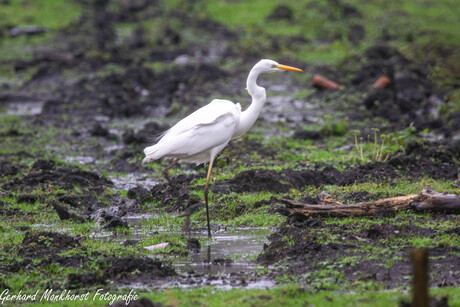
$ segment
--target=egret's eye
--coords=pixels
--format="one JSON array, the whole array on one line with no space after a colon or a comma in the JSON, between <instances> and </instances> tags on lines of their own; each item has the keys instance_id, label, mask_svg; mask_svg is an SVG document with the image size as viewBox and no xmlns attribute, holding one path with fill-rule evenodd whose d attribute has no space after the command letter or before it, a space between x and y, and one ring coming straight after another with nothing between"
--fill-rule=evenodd
<instances>
[{"instance_id":1,"label":"egret's eye","mask_svg":"<svg viewBox=\"0 0 460 307\"><path fill-rule=\"evenodd\" d=\"M277 68L277 65L276 64L272 64L271 68Z\"/></svg>"}]
</instances>

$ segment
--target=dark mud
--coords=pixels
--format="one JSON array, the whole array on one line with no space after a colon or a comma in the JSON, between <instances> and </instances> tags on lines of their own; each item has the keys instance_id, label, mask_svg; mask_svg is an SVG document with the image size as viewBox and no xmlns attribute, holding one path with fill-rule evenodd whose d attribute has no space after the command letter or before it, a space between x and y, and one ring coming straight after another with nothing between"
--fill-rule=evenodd
<instances>
[{"instance_id":1,"label":"dark mud","mask_svg":"<svg viewBox=\"0 0 460 307\"><path fill-rule=\"evenodd\" d=\"M163 182L151 188L138 184L127 191L128 199L118 196L116 185L100 173L132 173L160 177L158 170L148 170L141 165L143 147L155 142L155 138L176 121L212 98L231 97L247 100L243 82L252 63L281 48L278 38L269 37L267 43L252 50L239 41L241 33L236 33L209 19L190 17L187 13L190 4L185 3L181 10L166 11L154 1L123 1L119 7L109 1L79 1L85 11L77 22L57 32L54 43L33 53L30 58L7 61L14 71L30 75L22 85L1 88L0 106L26 102L37 104L36 112L23 116L31 128L17 128L14 124L0 134L5 140L16 140L21 146L15 151L0 154L1 196L14 198L19 203L39 204L41 210L61 205L60 218L101 223L104 229L114 230L127 226L122 216L127 212L151 213L152 209L189 215L204 205L190 190L204 188L193 183L195 179L205 178L206 169L180 165L180 169L193 174L174 176L171 185ZM316 89L302 81L293 86L313 93L305 99L323 105L333 101L350 101L346 107L338 106L337 112L342 112L351 121L363 121L373 125L375 117L387 119L391 124L381 130L387 133L406 128L412 123L417 131L429 130L447 140L437 143L417 142L407 145L405 151L394 153L387 161L346 167L341 172L333 165L319 165L279 171L250 168L268 159L279 159L278 150L251 139L231 142L216 163L216 168L231 166L237 160L248 168L227 180L217 181L212 187L214 193L219 194L267 191L286 195L293 189L301 190L309 186L337 185L345 186L363 182L391 183L400 178L415 180L424 176L436 179L457 180L460 143L449 140L459 128L459 111L446 115L439 111L446 103L448 93L435 87L426 66L416 64L385 43L380 43L365 52L364 57L347 59L339 70L325 65L307 66L308 73L320 73L345 85L345 89L334 91ZM325 224L321 219L281 226L257 261L262 264L282 264L291 275L302 276L307 284L315 281L314 273L324 268L320 261L340 263L344 256L358 257L357 262L334 266L346 281L376 281L389 288L405 284L410 270L407 258L409 247L401 244L396 251L389 243L393 239L436 238L436 230L412 225L410 220L392 224L385 220L366 227ZM56 283L56 288L64 286L71 289L97 285L148 285L160 282L175 286L218 285L241 288L260 280L254 270L218 276L192 271L180 274L162 261L140 257L128 258L96 253L87 255L80 238L54 232L34 232L27 226L18 226L18 230L27 232L23 242L5 248L22 260L0 266L1 273L41 271L54 264L79 270ZM338 2L338 11L320 3L311 3L307 7L332 20L348 19L346 39L358 45L367 35L360 19L364 16L357 8ZM432 286L459 285L458 249L439 247L431 250L433 271ZM329 136L319 131L308 132L297 128L310 123L308 111L302 110L297 119L290 121L281 113L284 122L296 130L292 138L321 142ZM287 5L280 5L266 17L269 22L279 21L295 23L295 12ZM0 216L6 220L23 219L34 213L26 212L0 200ZM395 260L366 259L365 245L389 249ZM152 40L144 19L161 17L178 23L181 27L173 27L161 21ZM91 158L85 169L52 160L72 158L75 153ZM364 201L387 196L356 192L341 196L348 202ZM29 142L42 137L35 131L60 131L54 140L40 140L36 148L26 147ZM393 83L386 89L370 89L373 81L381 75L387 75ZM253 204L253 208L267 207L274 214L278 200L273 197ZM117 35L117 27L126 23L136 23L136 28L125 37ZM309 41L302 37L286 37L286 45L299 46ZM217 257L208 261L222 267L235 265L226 257ZM211 36L204 44L187 41L192 32L198 37ZM187 248L192 252L200 250L199 241L188 240ZM330 41L342 38L326 32L320 39ZM237 215L245 214L248 207L241 203L235 210ZM344 239L327 242L326 231ZM59 255L72 249L79 249L81 254L73 256ZM452 236L459 235L458 226L445 231ZM45 149L48 143L58 143L58 149ZM449 220L453 217L437 215L432 218ZM136 240L126 240L125 246L138 244ZM231 65L231 61L242 61L245 65ZM312 204L316 199L306 196ZM0 288L8 287L2 280Z\"/></svg>"},{"instance_id":2,"label":"dark mud","mask_svg":"<svg viewBox=\"0 0 460 307\"><path fill-rule=\"evenodd\" d=\"M425 122L428 126L432 125L432 120L429 116L431 109L437 107L432 103L442 103L443 93L435 89L427 77L428 73L424 67L418 66L412 63L394 49L384 45L380 45L367 51L365 55L365 60L372 61L360 71L353 81L356 84L360 84L366 80L375 80L382 74L389 76L392 81L392 86L386 89L378 89L368 95L364 101L365 106L376 116L380 116L388 119L394 122L400 121L402 116L405 120L407 124L415 120L417 128L421 128L420 123ZM440 128L435 126L429 128Z\"/></svg>"},{"instance_id":3,"label":"dark mud","mask_svg":"<svg viewBox=\"0 0 460 307\"><path fill-rule=\"evenodd\" d=\"M228 243L236 244L239 249L247 250L255 254L254 247L238 242L229 241L228 234L220 234L221 243L213 246L201 247L198 238L188 238L187 248L192 252L193 264L186 263L186 267L173 265L150 257L115 257L99 252L83 253L85 255L60 256L61 252L74 248L78 248L85 252L86 250L79 242L83 239L52 232L36 232L27 234L20 246L10 246L10 251L21 256L22 260L5 265L0 265L0 273L12 273L21 271L26 273L55 267L74 268L76 272L59 278L65 278L65 289L76 289L89 288L95 286L131 286L140 284L154 288L163 288L167 286L189 287L210 286L226 289L230 289L234 287L245 287L251 284L260 284L260 287L273 285L274 281L258 275L255 271L243 269L254 265L250 262L236 262L230 259L218 256L228 253ZM253 242L260 240L259 235L246 237L244 239ZM128 240L123 245L134 245ZM246 230L241 233L247 235L250 231ZM50 285L59 286L51 280ZM257 242L257 248L262 246Z\"/></svg>"},{"instance_id":4,"label":"dark mud","mask_svg":"<svg viewBox=\"0 0 460 307\"><path fill-rule=\"evenodd\" d=\"M138 300L130 302L128 305L130 307L163 307L164 305L159 302L153 302L149 299L144 297L142 297L138 299ZM117 307L122 307L127 306L125 301L117 301L119 302L115 302L112 306Z\"/></svg>"},{"instance_id":5,"label":"dark mud","mask_svg":"<svg viewBox=\"0 0 460 307\"><path fill-rule=\"evenodd\" d=\"M182 43L182 34L166 24L155 31L162 34L153 42L146 37L145 30L141 24L146 17L154 19L158 16L178 20L189 28L200 33L212 33L218 41L234 37L235 34L211 20L192 18L176 11L163 11L161 7L152 2L144 5L143 9L128 10L124 4L116 11L106 1L91 3L82 3L85 12L75 25L60 32L57 38L60 42L59 49L35 54L35 58L29 61L16 61L16 69L37 70L24 87L24 91L33 92L39 90L45 86L49 86L53 95L46 98L39 120L53 121L60 126L67 126L84 118L87 124L97 123L96 116L121 117L150 116L155 117L164 116L170 112L171 104L177 100L191 108L197 108L197 97L211 96L210 89L202 84L213 83L225 77L229 74L211 61L196 61L187 55L199 53L206 57L211 52L219 58L230 52L225 48L211 50L206 46ZM129 22L140 24L128 39L117 43L115 24ZM183 65L175 65L158 73L142 64L155 62L172 63L181 56L186 56ZM63 70L69 70L79 77L67 80L61 76ZM107 132L92 129L93 134L107 138ZM71 118L63 121L61 114L72 114Z\"/></svg>"},{"instance_id":6,"label":"dark mud","mask_svg":"<svg viewBox=\"0 0 460 307\"><path fill-rule=\"evenodd\" d=\"M68 277L68 282L67 287L71 289L75 289L87 286L105 284L110 281L119 284L132 284L137 282L141 282L147 284L155 280L166 279L176 275L175 270L160 261L149 258L134 257L124 258L119 258L110 257L101 259L97 263L101 272L103 273L83 274L70 274Z\"/></svg>"},{"instance_id":7,"label":"dark mud","mask_svg":"<svg viewBox=\"0 0 460 307\"><path fill-rule=\"evenodd\" d=\"M291 187L301 189L308 186L337 185L341 186L367 182L386 182L403 177L417 178L425 176L436 179L447 179L454 180L458 178L458 166L456 162L459 156L456 143L450 146L446 146L427 143L411 143L404 153L395 154L386 162L375 162L354 167L341 172L332 166L319 165L312 169L302 170L288 170L278 171L262 169L244 171L239 173L235 177L223 182L217 182L214 191L218 193L239 192L253 192L268 191L276 193L287 193Z\"/></svg>"},{"instance_id":8,"label":"dark mud","mask_svg":"<svg viewBox=\"0 0 460 307\"><path fill-rule=\"evenodd\" d=\"M153 200L161 201L162 205L166 208L168 208L173 211L183 212L187 209L193 207L201 203L200 199L190 194L189 188L192 180L199 178L204 178L203 175L182 175L176 176L172 179L172 186L167 183L155 185L149 192L142 188L132 189L128 192L140 201Z\"/></svg>"},{"instance_id":9,"label":"dark mud","mask_svg":"<svg viewBox=\"0 0 460 307\"><path fill-rule=\"evenodd\" d=\"M2 202L0 202L0 215L2 216L9 217L13 217L19 215L24 215L24 213L21 209L17 208L12 208L12 205L10 204L6 204Z\"/></svg>"},{"instance_id":10,"label":"dark mud","mask_svg":"<svg viewBox=\"0 0 460 307\"><path fill-rule=\"evenodd\" d=\"M118 199L110 194L109 190L112 186L112 182L93 172L81 170L77 167L57 165L54 160L37 160L32 166L23 173L19 173L11 177L8 182L3 185L2 189L13 196L15 192L19 191L24 194L14 196L18 203L35 203L38 201L46 203L46 205L54 208L60 219L71 219L81 222L87 220L97 220L106 222L105 227L112 228L128 226L119 217L126 212L133 209L132 205L126 202L122 199ZM4 215L10 215L20 209L8 209L8 205L1 207L0 212ZM49 202L45 199L51 196L57 199ZM104 196L107 201L103 201L95 195ZM110 206L115 208L111 209L98 210ZM40 190L40 194L30 194L31 192L36 193Z\"/></svg>"},{"instance_id":11,"label":"dark mud","mask_svg":"<svg viewBox=\"0 0 460 307\"><path fill-rule=\"evenodd\" d=\"M27 272L50 267L50 265L59 265L63 267L71 267L77 269L83 269L91 271L87 273L72 273L67 276L67 289L76 289L98 285L104 285L110 282L121 284L132 284L138 282L147 283L157 280L165 280L177 275L175 270L161 261L145 257L134 257L118 258L93 252L91 256L74 255L76 256L61 256L59 254L70 249L77 248L83 251L87 250L80 243L82 238L70 236L54 232L27 232L21 244L17 246L9 246L10 252L25 259L14 263L0 266L0 272L17 272L21 270ZM43 259L40 261L32 261L35 259Z\"/></svg>"},{"instance_id":12,"label":"dark mud","mask_svg":"<svg viewBox=\"0 0 460 307\"><path fill-rule=\"evenodd\" d=\"M437 230L415 226L409 223L402 225L395 225L387 223L376 223L361 229L356 225L348 225L326 224L321 220L307 220L301 223L286 224L270 237L270 243L266 245L263 253L258 257L257 261L262 264L269 265L280 263L287 265L286 272L298 276L307 284L315 285L318 279L315 274L320 271L339 282L375 282L389 289L401 286L407 286L411 273L410 252L412 248L406 242L415 238L435 238ZM459 252L459 248L438 246L430 249L430 285L435 287L458 286L460 279L460 261L455 255ZM379 259L369 257L370 253L366 252L366 246L371 246L375 249L380 249L385 256ZM325 231L329 234L336 234L340 236L339 242L324 243L326 239ZM449 217L454 221L458 221L457 217ZM351 259L343 263L344 258ZM333 271L327 270L333 268Z\"/></svg>"},{"instance_id":13,"label":"dark mud","mask_svg":"<svg viewBox=\"0 0 460 307\"><path fill-rule=\"evenodd\" d=\"M96 190L97 189L103 189L107 186L111 185L110 181L97 174L74 167L56 165L55 161L49 160L37 160L30 169L25 176L18 176L11 179L8 183L3 185L2 188L6 190L25 190L25 191L46 186L50 186L70 190L75 186L79 186Z\"/></svg>"},{"instance_id":14,"label":"dark mud","mask_svg":"<svg viewBox=\"0 0 460 307\"><path fill-rule=\"evenodd\" d=\"M61 252L72 248L79 247L81 248L81 246L78 238L71 237L67 235L51 232L43 232L33 233L27 232L17 252L19 256L31 258L41 258L46 256L55 255Z\"/></svg>"},{"instance_id":15,"label":"dark mud","mask_svg":"<svg viewBox=\"0 0 460 307\"><path fill-rule=\"evenodd\" d=\"M9 176L16 175L19 171L21 167L13 164L11 162L7 161L0 161L0 176Z\"/></svg>"},{"instance_id":16,"label":"dark mud","mask_svg":"<svg viewBox=\"0 0 460 307\"><path fill-rule=\"evenodd\" d=\"M272 147L265 146L258 141L254 140L236 140L229 143L224 150L219 158L218 162L217 167L219 166L219 162L224 159L226 164L230 164L234 161L245 161L249 165L254 162L251 161L256 153L261 159L274 158L276 157L278 153L277 150Z\"/></svg>"},{"instance_id":17,"label":"dark mud","mask_svg":"<svg viewBox=\"0 0 460 307\"><path fill-rule=\"evenodd\" d=\"M365 182L390 183L400 178L411 178L415 180L421 177L429 177L435 179L443 179L454 180L458 178L458 166L456 161L460 157L456 150L458 144L445 145L433 143L424 142L409 144L404 152L399 152L390 157L386 162L375 162L356 166L340 171L330 165L314 165L311 169L299 170L288 169L280 171L266 169L252 169L238 173L235 177L221 181L216 181L211 188L214 193L222 195L233 192L240 193L268 191L273 193L286 194L293 188L301 190L308 186L320 187L326 185L346 186ZM205 178L204 168L202 173L187 175L179 175L172 178L172 186L167 183L158 184L149 190L140 186L128 190L128 197L135 200L138 205L151 201L160 201L164 209L174 212L193 212L202 205L202 200L190 194L189 190L195 188L201 189L204 187L192 185L195 179ZM352 193L348 195L343 195L343 199L347 202L358 202L378 199L389 195L371 195L364 191ZM276 204L276 199L267 205ZM311 199L310 203L315 203L316 199ZM237 210L242 215L245 210ZM262 146L262 152L267 151Z\"/></svg>"},{"instance_id":18,"label":"dark mud","mask_svg":"<svg viewBox=\"0 0 460 307\"><path fill-rule=\"evenodd\" d=\"M48 117L70 112L79 117L101 115L112 117L123 117L144 116L156 113L158 108L168 108L177 97L182 97L193 88L195 83L199 84L224 77L225 73L216 66L208 64L194 66L188 65L178 67L160 74L155 74L152 70L145 68L132 68L121 74L112 74L105 77L94 79L82 79L71 89L67 89L59 94L59 103L49 102L45 104L42 116ZM108 136L108 132L92 129L93 135ZM189 101L193 106L193 102Z\"/></svg>"},{"instance_id":19,"label":"dark mud","mask_svg":"<svg viewBox=\"0 0 460 307\"><path fill-rule=\"evenodd\" d=\"M448 99L447 91L439 89L432 83L428 67L414 62L408 59L396 49L383 41L370 48L358 59L353 59L360 63L352 69L343 71L338 71L329 67L316 67L313 71L347 86L346 92L340 91L320 90L309 96L310 100L332 101L336 99L341 99L345 96L354 97L367 111L363 113L357 110L355 105L347 112L346 117L352 121L363 120L369 117L388 119L391 124L380 127L384 130L403 129L412 124L417 131L429 130L446 138L450 138L458 133L458 129L454 113L448 114L439 111L440 106L444 105ZM349 35L352 42L358 42L362 34L362 30L358 24L350 25L351 29ZM372 88L373 83L381 76L386 76L392 81L387 88ZM343 63L344 68L349 66L350 60Z\"/></svg>"}]
</instances>

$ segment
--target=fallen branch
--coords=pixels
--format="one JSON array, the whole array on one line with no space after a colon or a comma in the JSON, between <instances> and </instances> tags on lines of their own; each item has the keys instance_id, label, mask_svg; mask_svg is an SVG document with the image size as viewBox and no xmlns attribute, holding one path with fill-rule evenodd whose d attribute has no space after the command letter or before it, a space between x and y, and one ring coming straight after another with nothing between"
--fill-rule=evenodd
<instances>
[{"instance_id":1,"label":"fallen branch","mask_svg":"<svg viewBox=\"0 0 460 307\"><path fill-rule=\"evenodd\" d=\"M415 199L411 204L411 208L417 211L422 211L441 212L459 214L460 212L460 195L456 194L439 193L433 190L431 186L427 185L422 191L419 198Z\"/></svg>"},{"instance_id":2,"label":"fallen branch","mask_svg":"<svg viewBox=\"0 0 460 307\"><path fill-rule=\"evenodd\" d=\"M283 198L282 201L287 207L280 210L281 214L288 216L318 217L318 216L341 217L356 217L361 216L370 217L381 216L388 213L406 209L410 209L421 212L429 211L430 212L439 212L460 214L460 195L452 194L446 194L435 192L430 186L426 186L420 194L415 194L381 199L369 202L363 202L352 204L343 204L323 192L318 196L319 200L319 204L310 204L287 198Z\"/></svg>"}]
</instances>

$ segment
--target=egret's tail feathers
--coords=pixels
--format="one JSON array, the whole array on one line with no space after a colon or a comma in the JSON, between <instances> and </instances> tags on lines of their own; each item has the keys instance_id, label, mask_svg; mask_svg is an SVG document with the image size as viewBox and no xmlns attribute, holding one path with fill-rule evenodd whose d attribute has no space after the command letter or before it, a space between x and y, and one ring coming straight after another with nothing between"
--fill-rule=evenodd
<instances>
[{"instance_id":1,"label":"egret's tail feathers","mask_svg":"<svg viewBox=\"0 0 460 307\"><path fill-rule=\"evenodd\" d=\"M143 159L142 163L148 163L155 160L159 159L161 156L162 155L158 155L158 148L154 145L152 146L146 147L144 150L144 154L147 156Z\"/></svg>"},{"instance_id":2,"label":"egret's tail feathers","mask_svg":"<svg viewBox=\"0 0 460 307\"><path fill-rule=\"evenodd\" d=\"M148 163L152 161L153 160L147 157L146 157L142 160L142 164L144 164Z\"/></svg>"},{"instance_id":3,"label":"egret's tail feathers","mask_svg":"<svg viewBox=\"0 0 460 307\"><path fill-rule=\"evenodd\" d=\"M153 146L149 146L144 149L144 154L147 156L153 155L155 152L157 148L154 144Z\"/></svg>"}]
</instances>

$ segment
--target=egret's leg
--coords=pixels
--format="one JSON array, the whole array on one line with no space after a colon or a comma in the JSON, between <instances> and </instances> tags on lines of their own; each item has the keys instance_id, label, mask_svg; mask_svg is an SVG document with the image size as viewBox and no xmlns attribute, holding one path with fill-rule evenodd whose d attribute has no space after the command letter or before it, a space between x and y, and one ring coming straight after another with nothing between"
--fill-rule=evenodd
<instances>
[{"instance_id":1,"label":"egret's leg","mask_svg":"<svg viewBox=\"0 0 460 307\"><path fill-rule=\"evenodd\" d=\"M206 207L207 225L208 231L208 237L211 238L210 220L209 218L208 199L208 192L210 177L213 164L213 159L211 160L210 161L207 176L204 192L205 201Z\"/></svg>"},{"instance_id":2,"label":"egret's leg","mask_svg":"<svg viewBox=\"0 0 460 307\"><path fill-rule=\"evenodd\" d=\"M169 176L169 169L173 167L179 160L177 157L176 159L175 159L164 169L163 173L170 186L172 185L171 180Z\"/></svg>"},{"instance_id":3,"label":"egret's leg","mask_svg":"<svg viewBox=\"0 0 460 307\"><path fill-rule=\"evenodd\" d=\"M190 217L191 213L186 215L185 216L184 223L182 228L182 232L184 232L189 233L190 231L190 222L191 218Z\"/></svg>"}]
</instances>

